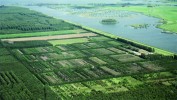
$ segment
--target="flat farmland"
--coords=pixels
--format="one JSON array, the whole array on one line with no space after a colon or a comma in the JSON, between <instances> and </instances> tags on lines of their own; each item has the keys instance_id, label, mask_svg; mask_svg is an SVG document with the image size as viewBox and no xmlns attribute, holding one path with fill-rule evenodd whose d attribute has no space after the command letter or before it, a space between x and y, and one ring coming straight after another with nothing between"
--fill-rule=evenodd
<instances>
[{"instance_id":1,"label":"flat farmland","mask_svg":"<svg viewBox=\"0 0 177 100\"><path fill-rule=\"evenodd\" d=\"M106 93L110 93L121 92L130 91L129 88L129 87L133 87L143 84L142 82L135 79L129 76L125 77L117 78L107 79L92 81L82 82L67 84L62 85L58 86L51 86L51 89L55 91L58 94L64 99L71 99L71 98L76 96L79 95L86 95L94 91L98 91ZM124 81L127 80L126 82Z\"/></svg>"},{"instance_id":2,"label":"flat farmland","mask_svg":"<svg viewBox=\"0 0 177 100\"><path fill-rule=\"evenodd\" d=\"M67 44L80 43L88 42L90 41L86 38L75 38L77 39L72 39L58 40L53 40L48 42L55 46L56 45Z\"/></svg>"},{"instance_id":3,"label":"flat farmland","mask_svg":"<svg viewBox=\"0 0 177 100\"><path fill-rule=\"evenodd\" d=\"M0 59L2 59L0 63L16 61L15 57L26 65L26 66L43 84L47 84L52 91L58 96L63 99L67 99L76 98L79 96L83 96L91 94L99 91L104 94L120 93L124 93L129 92L146 83L146 82L151 83L158 81L155 77L152 81L148 79L144 80L142 79L142 75L149 73L160 72L166 70L174 70L177 63L173 58L168 58L171 59L167 63L162 65L158 59L167 59L165 58L160 58L153 60L150 58L146 58L140 55L137 55L131 52L142 51L142 48L137 47L133 45L127 45L126 43L106 37L104 37L95 33L83 33L81 34L56 35L54 40L50 40L49 37L45 40L38 40L37 45L31 45L36 43L34 39L30 38L37 38L35 37L31 37L24 41L14 41L14 44L11 44L6 41L2 41L2 44L6 46L11 49L4 48L2 49L4 53ZM170 79L174 80L174 74L167 77L173 77ZM159 81L162 83L167 84L164 78L164 81ZM150 56L155 55L153 52ZM9 55L11 52L14 56ZM151 73L149 77L152 77ZM28 39L31 39L30 42ZM23 46L19 44L25 45Z\"/></svg>"},{"instance_id":4,"label":"flat farmland","mask_svg":"<svg viewBox=\"0 0 177 100\"><path fill-rule=\"evenodd\" d=\"M25 61L30 64L29 69L33 72L39 72L38 76L40 80L43 80L45 84L56 85L81 81L94 80L114 77L118 77L131 74L138 74L142 72L152 72L157 70L158 66L152 62L148 62L140 56L135 55L127 52L127 48L124 43L105 37L101 36L91 33L85 33L81 34L73 34L74 35L81 35L86 36L85 38L81 37L80 38L72 37L72 34L66 36L71 36L70 39L61 39L53 40L47 41L49 40L44 40L53 45L51 46L31 47L25 48L27 47L17 49L13 49L16 57ZM141 48L131 46L131 48L136 48L136 50ZM162 67L159 71L164 70ZM19 43L22 42L23 44L23 41L18 41ZM88 34L92 36L88 37ZM62 34L58 37L63 36ZM7 41L2 41L5 42Z\"/></svg>"},{"instance_id":5,"label":"flat farmland","mask_svg":"<svg viewBox=\"0 0 177 100\"><path fill-rule=\"evenodd\" d=\"M0 39L15 38L19 38L30 37L45 36L57 35L72 34L86 33L87 31L79 29L75 30L69 30L55 31L44 32L40 32L26 33L25 34L23 33L10 34L6 34L0 35Z\"/></svg>"},{"instance_id":6,"label":"flat farmland","mask_svg":"<svg viewBox=\"0 0 177 100\"><path fill-rule=\"evenodd\" d=\"M2 41L14 42L25 41L31 41L42 40L46 40L61 39L76 38L83 37L96 36L96 34L92 33L85 33L83 34L77 34L63 35L48 36L33 37L23 38L18 38L6 39L2 39Z\"/></svg>"},{"instance_id":7,"label":"flat farmland","mask_svg":"<svg viewBox=\"0 0 177 100\"><path fill-rule=\"evenodd\" d=\"M68 21L58 20L34 11L17 7L3 6L0 6L0 13L2 17L0 28L0 100L77 100L130 100L165 100L163 99L172 100L177 100L177 66L177 55L172 53L135 42L104 32L98 30L75 24L68 23ZM87 7L83 6L59 5L59 9L65 6L70 7L75 11L82 10L82 13L88 10L98 9L99 12L94 12L97 13L104 12L108 14L111 13L114 15L118 13L107 10L115 8L100 9L101 7L110 6L106 4L91 4ZM128 9L127 4L122 5L116 4L111 4L111 6L120 7ZM119 13L124 17L132 15L124 11ZM162 7L156 8L148 4L148 9L158 9ZM53 5L43 4L37 4L42 7L43 5L54 6L58 6L58 4ZM136 7L129 7L134 9L135 11ZM121 23L121 18L117 21ZM117 33L122 32L119 29Z\"/></svg>"},{"instance_id":8,"label":"flat farmland","mask_svg":"<svg viewBox=\"0 0 177 100\"><path fill-rule=\"evenodd\" d=\"M141 58L133 55L127 54L122 54L118 55L112 55L111 57L121 62L125 62L138 61L143 60Z\"/></svg>"}]
</instances>

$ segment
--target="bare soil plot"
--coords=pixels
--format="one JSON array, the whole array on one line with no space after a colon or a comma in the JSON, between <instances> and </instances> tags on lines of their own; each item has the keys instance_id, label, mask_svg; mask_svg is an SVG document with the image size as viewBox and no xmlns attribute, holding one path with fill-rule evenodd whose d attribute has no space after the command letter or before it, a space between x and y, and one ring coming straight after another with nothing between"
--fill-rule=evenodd
<instances>
[{"instance_id":1,"label":"bare soil plot","mask_svg":"<svg viewBox=\"0 0 177 100\"><path fill-rule=\"evenodd\" d=\"M40 58L45 61L49 59L57 59L59 54L55 53L45 53L45 55L39 55L39 59Z\"/></svg>"},{"instance_id":2,"label":"bare soil plot","mask_svg":"<svg viewBox=\"0 0 177 100\"><path fill-rule=\"evenodd\" d=\"M108 63L96 57L90 57L89 59L94 62L100 65L103 65Z\"/></svg>"},{"instance_id":3,"label":"bare soil plot","mask_svg":"<svg viewBox=\"0 0 177 100\"><path fill-rule=\"evenodd\" d=\"M20 38L24 37L22 38L27 37L32 37L47 36L61 35L68 34L76 34L83 33L87 33L88 31L81 29L74 29L72 30L67 30L53 31L39 32L25 33L26 34L22 33L17 33L13 34L15 33L11 34L4 34L0 35L1 40L2 39L13 38Z\"/></svg>"},{"instance_id":4,"label":"bare soil plot","mask_svg":"<svg viewBox=\"0 0 177 100\"><path fill-rule=\"evenodd\" d=\"M57 61L57 63L54 64L59 67L64 67L64 68L67 68L67 67L74 67L73 64L67 60L61 60L61 61ZM57 63L59 63L57 64ZM58 64L60 64L58 65Z\"/></svg>"},{"instance_id":5,"label":"bare soil plot","mask_svg":"<svg viewBox=\"0 0 177 100\"><path fill-rule=\"evenodd\" d=\"M90 49L89 52L90 50L93 54L98 55L106 55L115 54L115 53L107 49L103 48L98 48L96 49Z\"/></svg>"},{"instance_id":6,"label":"bare soil plot","mask_svg":"<svg viewBox=\"0 0 177 100\"><path fill-rule=\"evenodd\" d=\"M64 58L62 59L67 58L72 58L76 57L73 53L65 52L61 52L63 53L59 54L59 56L61 59Z\"/></svg>"},{"instance_id":7,"label":"bare soil plot","mask_svg":"<svg viewBox=\"0 0 177 100\"><path fill-rule=\"evenodd\" d=\"M143 67L152 71L157 71L165 69L157 65L152 63L153 62L140 62L140 65L141 63Z\"/></svg>"},{"instance_id":8,"label":"bare soil plot","mask_svg":"<svg viewBox=\"0 0 177 100\"><path fill-rule=\"evenodd\" d=\"M95 78L99 78L99 76L93 72L93 71L86 68L82 71L84 71L89 74L89 75L94 77Z\"/></svg>"},{"instance_id":9,"label":"bare soil plot","mask_svg":"<svg viewBox=\"0 0 177 100\"><path fill-rule=\"evenodd\" d=\"M61 81L57 76L55 73L51 72L49 73L43 73L44 78L49 82L53 84L60 83Z\"/></svg>"},{"instance_id":10,"label":"bare soil plot","mask_svg":"<svg viewBox=\"0 0 177 100\"><path fill-rule=\"evenodd\" d=\"M64 60L56 61L52 62L53 65L60 68L68 68L79 67L86 66L90 66L92 65L83 59L72 59L70 60Z\"/></svg>"},{"instance_id":11,"label":"bare soil plot","mask_svg":"<svg viewBox=\"0 0 177 100\"><path fill-rule=\"evenodd\" d=\"M24 55L24 57L28 62L32 62L39 61L38 57L35 55Z\"/></svg>"},{"instance_id":12,"label":"bare soil plot","mask_svg":"<svg viewBox=\"0 0 177 100\"><path fill-rule=\"evenodd\" d=\"M12 42L27 41L43 40L47 40L58 39L62 39L75 38L86 37L93 36L97 36L97 34L91 33L86 33L82 34L76 34L62 35L48 36L34 37L22 38L18 38L6 39L2 39L2 41Z\"/></svg>"},{"instance_id":13,"label":"bare soil plot","mask_svg":"<svg viewBox=\"0 0 177 100\"><path fill-rule=\"evenodd\" d=\"M116 53L121 54L125 53L126 52L119 49L112 47L108 48L106 48Z\"/></svg>"},{"instance_id":14,"label":"bare soil plot","mask_svg":"<svg viewBox=\"0 0 177 100\"><path fill-rule=\"evenodd\" d=\"M59 45L66 45L78 43L82 43L89 42L89 39L87 38L72 38L68 39L64 39L58 40L53 40L47 41L54 46Z\"/></svg>"},{"instance_id":15,"label":"bare soil plot","mask_svg":"<svg viewBox=\"0 0 177 100\"><path fill-rule=\"evenodd\" d=\"M132 73L137 73L143 70L143 68L136 63L133 63L129 64L129 65L126 69L128 70L125 72Z\"/></svg>"},{"instance_id":16,"label":"bare soil plot","mask_svg":"<svg viewBox=\"0 0 177 100\"><path fill-rule=\"evenodd\" d=\"M91 48L98 48L103 47L103 46L96 43L87 43L86 45Z\"/></svg>"},{"instance_id":17,"label":"bare soil plot","mask_svg":"<svg viewBox=\"0 0 177 100\"><path fill-rule=\"evenodd\" d=\"M82 59L73 59L69 61L71 62L76 66L90 66L90 64L86 61Z\"/></svg>"},{"instance_id":18,"label":"bare soil plot","mask_svg":"<svg viewBox=\"0 0 177 100\"><path fill-rule=\"evenodd\" d=\"M69 51L66 53L72 54L76 57L80 57L78 58L83 57L87 57L87 55L86 55L80 51L78 50L76 51Z\"/></svg>"},{"instance_id":19,"label":"bare soil plot","mask_svg":"<svg viewBox=\"0 0 177 100\"><path fill-rule=\"evenodd\" d=\"M48 47L38 47L34 48L26 48L22 49L23 53L28 54L42 53L53 52L54 50L52 48Z\"/></svg>"},{"instance_id":20,"label":"bare soil plot","mask_svg":"<svg viewBox=\"0 0 177 100\"><path fill-rule=\"evenodd\" d=\"M39 58L40 58L45 61L48 60L62 60L70 58L75 58L77 57L73 54L68 52L61 52L60 54L56 53L47 53L40 55L39 54Z\"/></svg>"},{"instance_id":21,"label":"bare soil plot","mask_svg":"<svg viewBox=\"0 0 177 100\"><path fill-rule=\"evenodd\" d=\"M118 76L116 75L120 75L122 74L118 72L113 70L114 69L107 68L109 67L103 66L105 67L100 67L101 69L111 74L111 75Z\"/></svg>"},{"instance_id":22,"label":"bare soil plot","mask_svg":"<svg viewBox=\"0 0 177 100\"><path fill-rule=\"evenodd\" d=\"M121 62L127 62L138 61L142 60L140 57L129 54L122 54L120 55L111 55L111 57Z\"/></svg>"}]
</instances>

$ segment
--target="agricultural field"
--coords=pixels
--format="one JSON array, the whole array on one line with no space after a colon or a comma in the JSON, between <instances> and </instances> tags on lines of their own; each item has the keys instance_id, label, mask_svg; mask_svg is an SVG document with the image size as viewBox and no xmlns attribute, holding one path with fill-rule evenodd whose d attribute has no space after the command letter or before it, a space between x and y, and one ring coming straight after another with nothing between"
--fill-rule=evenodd
<instances>
[{"instance_id":1,"label":"agricultural field","mask_svg":"<svg viewBox=\"0 0 177 100\"><path fill-rule=\"evenodd\" d=\"M10 61L16 61L10 59L17 59L24 64L27 69L43 84L47 85L50 90L54 92L56 96L60 97L62 99L76 99L79 97L85 98L90 95L92 97L91 93L95 93L108 94L117 95L120 93L123 95L132 91L139 91L139 87L141 87L147 84L155 85L156 84L162 84L166 89L169 85L171 88L175 88L172 82L176 81L176 72L174 72L174 68L176 70L177 61L173 57L169 56L159 55L144 49L149 55L142 55L144 54L137 55L137 53L132 53L135 52L142 51L142 49L133 45L127 44L117 40L97 34L87 37L71 37L68 39L57 38L54 40L38 40L40 45L31 45L35 40L19 41L14 41L13 45L7 41L2 41L3 46L5 46L14 57L5 55L1 56L7 58L1 61L3 63ZM161 61L167 61L163 65ZM19 45L25 43L25 46Z\"/></svg>"},{"instance_id":2,"label":"agricultural field","mask_svg":"<svg viewBox=\"0 0 177 100\"><path fill-rule=\"evenodd\" d=\"M82 29L74 25L65 22L61 20L52 19L59 29L53 29L51 24L51 30L47 30L48 32L34 32L31 30L28 31L18 30L18 32L14 31L14 36L9 35L12 33L4 34L8 36L1 37L0 44L0 100L22 100L26 99L37 100L116 100L114 99L126 100L177 100L177 62L176 55L164 55L156 53L152 48L122 39L109 37L95 31L82 28ZM30 14L35 17L39 15L49 20L50 17L42 15L36 12L24 9L28 14L20 14L24 16ZM1 14L4 12L11 11L14 7L7 7L6 6L1 8ZM22 8L15 7L16 11L14 16L18 15L20 11L24 12ZM20 33L22 32L30 32L28 33ZM2 32L5 30L2 28ZM47 31L45 30L39 30L42 31ZM7 16L6 14L2 16Z\"/></svg>"},{"instance_id":3,"label":"agricultural field","mask_svg":"<svg viewBox=\"0 0 177 100\"><path fill-rule=\"evenodd\" d=\"M46 32L35 32L35 34L33 33L25 33L27 34L22 33L10 34L0 34L0 38L2 39L13 38L20 38L24 37L22 38L27 37L33 37L37 36L35 37L40 36L44 36L59 35L69 34L78 33L84 33L88 31L82 30L77 29L75 30L66 30L58 31L54 31L50 32L52 31Z\"/></svg>"}]
</instances>

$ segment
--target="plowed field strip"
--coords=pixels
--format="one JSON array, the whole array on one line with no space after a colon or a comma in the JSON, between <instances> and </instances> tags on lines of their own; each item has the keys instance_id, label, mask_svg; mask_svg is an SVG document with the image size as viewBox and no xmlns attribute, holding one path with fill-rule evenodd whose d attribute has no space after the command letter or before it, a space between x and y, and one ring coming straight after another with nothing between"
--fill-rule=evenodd
<instances>
[{"instance_id":1,"label":"plowed field strip","mask_svg":"<svg viewBox=\"0 0 177 100\"><path fill-rule=\"evenodd\" d=\"M62 35L48 36L35 37L21 38L6 39L2 39L2 41L16 42L23 41L29 41L42 40L46 40L61 39L65 39L74 38L78 38L92 36L97 36L97 34L91 33L86 33L82 34L76 34Z\"/></svg>"}]
</instances>

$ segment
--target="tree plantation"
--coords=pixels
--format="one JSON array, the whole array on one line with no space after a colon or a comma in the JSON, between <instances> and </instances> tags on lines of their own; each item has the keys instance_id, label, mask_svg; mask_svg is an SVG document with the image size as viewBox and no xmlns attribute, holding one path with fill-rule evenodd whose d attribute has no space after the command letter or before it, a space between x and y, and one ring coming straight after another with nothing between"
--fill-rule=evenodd
<instances>
[{"instance_id":1,"label":"tree plantation","mask_svg":"<svg viewBox=\"0 0 177 100\"><path fill-rule=\"evenodd\" d=\"M177 100L177 58L176 54L129 40L87 27L70 23L66 21L53 18L43 14L26 8L11 6L1 6L0 9L0 100ZM114 24L118 22L114 19L105 19L100 22L105 23ZM141 28L150 27L146 24L131 25L135 28ZM88 7L84 8L81 6L77 9L87 9Z\"/></svg>"}]
</instances>

